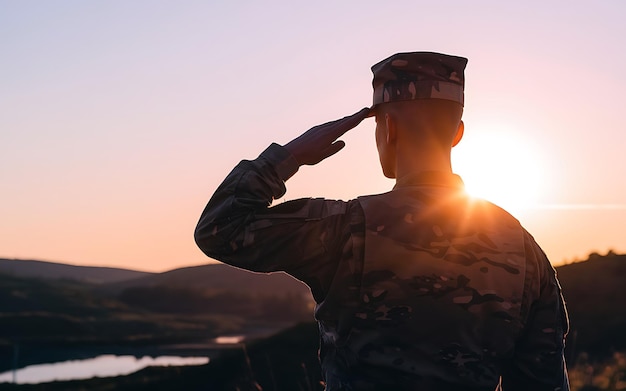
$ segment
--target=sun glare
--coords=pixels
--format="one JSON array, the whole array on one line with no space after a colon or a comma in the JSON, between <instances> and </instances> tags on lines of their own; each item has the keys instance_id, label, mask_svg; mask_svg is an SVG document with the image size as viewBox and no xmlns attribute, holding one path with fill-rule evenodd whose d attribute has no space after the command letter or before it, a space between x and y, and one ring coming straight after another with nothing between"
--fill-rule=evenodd
<instances>
[{"instance_id":1,"label":"sun glare","mask_svg":"<svg viewBox=\"0 0 626 391\"><path fill-rule=\"evenodd\" d=\"M467 135L453 151L452 158L454 171L462 177L465 183L467 192L472 196L488 200L514 213L520 213L537 203L544 187L545 183L540 154L536 148L512 129L486 130Z\"/></svg>"}]
</instances>

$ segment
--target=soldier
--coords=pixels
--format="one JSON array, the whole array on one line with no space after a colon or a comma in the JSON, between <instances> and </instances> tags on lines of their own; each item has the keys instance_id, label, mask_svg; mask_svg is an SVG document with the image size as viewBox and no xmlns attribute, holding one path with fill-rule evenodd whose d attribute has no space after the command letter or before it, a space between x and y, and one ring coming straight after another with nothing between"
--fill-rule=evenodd
<instances>
[{"instance_id":1,"label":"soldier","mask_svg":"<svg viewBox=\"0 0 626 391\"><path fill-rule=\"evenodd\" d=\"M203 212L195 232L196 242L206 255L238 267L259 272L285 271L308 285L317 304L315 314L320 330L320 359L327 390L496 390L569 390L563 352L568 320L556 273L537 243L512 215L489 202L473 199L464 192L462 180L451 171L450 152L463 135L464 73L466 58L428 52L398 53L373 66L373 106L339 120L316 126L285 145L271 144L256 160L240 162L220 185ZM375 116L377 147L384 176L397 179L391 192L344 201L321 199L301 199L270 206L273 200L282 197L286 190L284 182L297 172L299 166L315 164L339 151L345 144L337 139L369 116Z\"/></svg>"}]
</instances>

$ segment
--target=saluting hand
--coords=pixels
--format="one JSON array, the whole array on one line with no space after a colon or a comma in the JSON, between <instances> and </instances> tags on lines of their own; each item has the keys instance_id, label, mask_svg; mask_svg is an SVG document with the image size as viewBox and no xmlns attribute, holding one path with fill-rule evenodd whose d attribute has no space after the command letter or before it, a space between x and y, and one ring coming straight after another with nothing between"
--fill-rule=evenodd
<instances>
[{"instance_id":1,"label":"saluting hand","mask_svg":"<svg viewBox=\"0 0 626 391\"><path fill-rule=\"evenodd\" d=\"M297 138L291 141L284 146L292 155L300 165L314 165L342 149L346 144L342 141L337 139L351 129L355 127L364 119L368 116L370 108L365 108L352 115L320 125L313 127Z\"/></svg>"}]
</instances>

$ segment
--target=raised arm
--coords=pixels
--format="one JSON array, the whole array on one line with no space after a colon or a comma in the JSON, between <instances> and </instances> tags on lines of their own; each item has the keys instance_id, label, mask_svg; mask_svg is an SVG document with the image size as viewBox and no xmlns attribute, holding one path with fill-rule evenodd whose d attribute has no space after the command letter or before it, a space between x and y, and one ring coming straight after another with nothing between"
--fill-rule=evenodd
<instances>
[{"instance_id":1,"label":"raised arm","mask_svg":"<svg viewBox=\"0 0 626 391\"><path fill-rule=\"evenodd\" d=\"M323 268L324 263L337 256L333 252L342 236L337 230L344 229L339 220L344 219L349 206L347 202L318 199L300 199L270 207L273 200L281 197L286 191L284 182L295 173L302 164L315 164L343 148L343 142L335 140L367 117L368 109L364 109L350 116L312 128L284 147L273 143L257 159L250 161L241 161L232 171L214 193L204 210L195 231L195 242L206 255L232 265L250 270L266 272L282 270L299 277L312 273L302 270L315 261L315 267Z\"/></svg>"}]
</instances>

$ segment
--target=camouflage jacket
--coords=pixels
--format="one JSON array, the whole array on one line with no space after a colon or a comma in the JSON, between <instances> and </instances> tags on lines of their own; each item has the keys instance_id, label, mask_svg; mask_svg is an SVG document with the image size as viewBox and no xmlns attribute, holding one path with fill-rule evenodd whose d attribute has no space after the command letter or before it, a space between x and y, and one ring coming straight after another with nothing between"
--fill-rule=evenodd
<instances>
[{"instance_id":1,"label":"camouflage jacket","mask_svg":"<svg viewBox=\"0 0 626 391\"><path fill-rule=\"evenodd\" d=\"M197 244L209 256L237 267L259 272L285 271L308 285L317 304L315 314L320 330L320 359L327 390L495 390L498 386L505 390L569 390L563 352L568 325L567 315L555 271L535 241L510 214L490 203L469 198L464 192L461 178L450 174L426 173L399 181L391 192L358 198L347 202L323 199L300 199L269 206L286 192L284 182L298 170L298 164L284 148L273 144L254 161L243 161L230 173L211 198L200 219L195 234Z\"/></svg>"}]
</instances>

